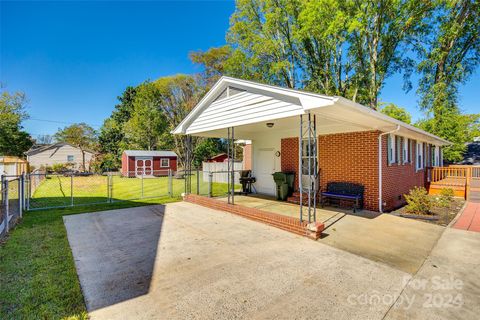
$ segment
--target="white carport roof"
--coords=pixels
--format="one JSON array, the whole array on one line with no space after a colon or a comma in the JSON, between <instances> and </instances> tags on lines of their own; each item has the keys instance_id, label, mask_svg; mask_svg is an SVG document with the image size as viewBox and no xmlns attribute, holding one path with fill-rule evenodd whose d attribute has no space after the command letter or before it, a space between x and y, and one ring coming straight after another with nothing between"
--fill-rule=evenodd
<instances>
[{"instance_id":1,"label":"white carport roof","mask_svg":"<svg viewBox=\"0 0 480 320\"><path fill-rule=\"evenodd\" d=\"M172 133L177 134L187 134L196 136L215 137L227 137L227 128L235 127L235 137L239 139L253 139L266 131L275 132L295 132L298 136L299 124L298 116L310 113L317 116L317 134L323 134L375 130L385 132L398 129L397 134L410 138L438 145L449 145L448 141L410 125L392 118L384 114L344 98L336 96L328 96L262 84L254 82L228 77L222 77L177 127ZM267 128L266 122L274 122L274 128Z\"/></svg>"}]
</instances>

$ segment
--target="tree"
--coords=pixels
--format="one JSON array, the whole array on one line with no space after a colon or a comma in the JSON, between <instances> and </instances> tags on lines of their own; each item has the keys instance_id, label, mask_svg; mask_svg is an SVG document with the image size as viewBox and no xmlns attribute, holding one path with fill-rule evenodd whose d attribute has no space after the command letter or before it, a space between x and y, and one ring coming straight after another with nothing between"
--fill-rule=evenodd
<instances>
[{"instance_id":1,"label":"tree","mask_svg":"<svg viewBox=\"0 0 480 320\"><path fill-rule=\"evenodd\" d=\"M421 107L425 110L439 116L447 109L457 109L456 105L459 85L466 82L476 69L480 61L480 2L473 0L441 0L439 8L440 12L431 23L436 32L431 32L430 37L426 37L420 52L423 59L418 65L418 70L421 75L418 91L421 101Z\"/></svg>"},{"instance_id":2,"label":"tree","mask_svg":"<svg viewBox=\"0 0 480 320\"><path fill-rule=\"evenodd\" d=\"M130 119L126 122L124 127L125 133L125 138L129 141L129 145L139 149L153 150L157 150L161 142L160 137L167 129L167 122L164 114L159 109L159 105L162 98L161 94L153 82L145 82L139 86L133 103L134 108Z\"/></svg>"},{"instance_id":3,"label":"tree","mask_svg":"<svg viewBox=\"0 0 480 320\"><path fill-rule=\"evenodd\" d=\"M443 149L444 158L447 162L454 163L462 160L466 149L465 142L473 141L473 138L477 136L480 132L480 115L461 114L457 109L445 111L442 117L432 117L424 119L414 124L424 130L438 135L445 138L454 144Z\"/></svg>"},{"instance_id":4,"label":"tree","mask_svg":"<svg viewBox=\"0 0 480 320\"><path fill-rule=\"evenodd\" d=\"M100 151L103 153L108 153L113 154L116 158L117 167L120 163L119 159L124 147L128 147L128 141L126 141L124 130L125 123L131 118L134 110L134 102L137 90L136 88L129 86L125 90L118 98L119 102L116 106L110 117L105 120L103 125L100 130L99 141Z\"/></svg>"},{"instance_id":5,"label":"tree","mask_svg":"<svg viewBox=\"0 0 480 320\"><path fill-rule=\"evenodd\" d=\"M388 103L383 106L380 111L385 114L393 118L409 124L411 123L411 116L409 112L407 110L392 103Z\"/></svg>"},{"instance_id":6,"label":"tree","mask_svg":"<svg viewBox=\"0 0 480 320\"><path fill-rule=\"evenodd\" d=\"M195 160L194 165L199 168L203 161L205 161L213 156L225 151L225 146L221 139L212 138L208 138L202 140L198 142L194 151L194 158Z\"/></svg>"},{"instance_id":7,"label":"tree","mask_svg":"<svg viewBox=\"0 0 480 320\"><path fill-rule=\"evenodd\" d=\"M452 162L461 160L466 148L465 143L470 141L478 128L479 114L463 115L458 106L458 89L459 85L466 82L477 68L480 60L480 2L473 0L441 0L439 7L439 11L431 23L436 32L431 32L429 37L426 37L420 52L423 59L417 66L421 76L417 93L421 99L420 107L427 113L427 118L418 124L430 132L453 142L453 146L447 147L444 152L445 159Z\"/></svg>"},{"instance_id":8,"label":"tree","mask_svg":"<svg viewBox=\"0 0 480 320\"><path fill-rule=\"evenodd\" d=\"M80 149L82 153L82 170L85 171L86 169L85 152L90 149L94 148L97 138L95 130L91 127L85 123L80 123L71 125L59 130L55 135L55 139L59 142L64 142L76 147Z\"/></svg>"},{"instance_id":9,"label":"tree","mask_svg":"<svg viewBox=\"0 0 480 320\"><path fill-rule=\"evenodd\" d=\"M203 87L198 84L198 79L192 76L179 74L174 76L164 77L158 79L152 83L158 97L155 106L160 113L165 117L169 131L173 130L187 115L191 111L198 101L200 96L205 92ZM173 144L174 149L177 154L180 165L185 167L186 161L186 140L184 136L174 135L169 135ZM198 142L203 139L192 136L192 150L194 150Z\"/></svg>"},{"instance_id":10,"label":"tree","mask_svg":"<svg viewBox=\"0 0 480 320\"><path fill-rule=\"evenodd\" d=\"M340 95L376 109L378 97L387 77L400 70L405 70L407 75L412 71L413 61L404 55L405 49L425 31L425 18L434 6L430 1L399 0L363 1L321 0L316 1L300 0L238 0L236 4L236 9L231 18L231 26L226 37L231 48L212 64L211 55L218 58L218 48L211 49L202 55L196 56L193 61L204 64L206 74L220 73L292 88L305 88L312 91L330 95Z\"/></svg>"},{"instance_id":11,"label":"tree","mask_svg":"<svg viewBox=\"0 0 480 320\"><path fill-rule=\"evenodd\" d=\"M195 63L203 65L204 69L201 75L203 80L203 84L207 89L211 87L222 75L226 73L227 66L226 65L226 61L231 57L232 53L232 48L228 45L224 45L226 46L212 48L206 51L197 51L189 53L190 60Z\"/></svg>"},{"instance_id":12,"label":"tree","mask_svg":"<svg viewBox=\"0 0 480 320\"><path fill-rule=\"evenodd\" d=\"M36 139L35 138L35 143L38 144L52 144L54 140L54 137L51 135L46 134L44 135L38 135Z\"/></svg>"},{"instance_id":13,"label":"tree","mask_svg":"<svg viewBox=\"0 0 480 320\"><path fill-rule=\"evenodd\" d=\"M32 138L28 133L24 131L21 122L29 117L25 111L26 99L25 93L18 92L11 94L2 88L0 99L0 154L16 156L22 156L33 144Z\"/></svg>"}]
</instances>

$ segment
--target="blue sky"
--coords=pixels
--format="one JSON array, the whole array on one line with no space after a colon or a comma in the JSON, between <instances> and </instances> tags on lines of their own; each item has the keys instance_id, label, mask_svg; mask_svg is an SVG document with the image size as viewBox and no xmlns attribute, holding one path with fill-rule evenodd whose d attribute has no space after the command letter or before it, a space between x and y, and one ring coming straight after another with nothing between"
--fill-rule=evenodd
<instances>
[{"instance_id":1,"label":"blue sky","mask_svg":"<svg viewBox=\"0 0 480 320\"><path fill-rule=\"evenodd\" d=\"M111 112L116 103L116 99L127 85L136 85L147 79L155 79L162 76L179 73L192 73L200 70L188 60L188 53L193 50L206 49L224 44L230 16L234 9L234 1L118 2L0 2L0 81L11 91L22 90L29 98L28 111L32 119L25 122L24 126L32 135L43 134L53 134L60 127L73 122L86 122L97 128ZM417 98L414 90L407 94L402 91L402 76L395 76L389 79L381 95L381 100L395 103L408 109L416 119L421 115L416 107ZM475 94L480 87L480 78L478 70L468 83L460 89L462 109L467 112L480 112Z\"/></svg>"}]
</instances>

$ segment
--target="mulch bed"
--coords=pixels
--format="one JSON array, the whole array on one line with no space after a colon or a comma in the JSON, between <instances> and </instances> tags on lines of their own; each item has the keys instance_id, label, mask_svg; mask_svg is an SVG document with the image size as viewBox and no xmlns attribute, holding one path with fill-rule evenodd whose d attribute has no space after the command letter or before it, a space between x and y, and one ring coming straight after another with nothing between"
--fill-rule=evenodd
<instances>
[{"instance_id":1,"label":"mulch bed","mask_svg":"<svg viewBox=\"0 0 480 320\"><path fill-rule=\"evenodd\" d=\"M403 217L435 224L443 226L447 226L456 216L463 206L466 200L459 198L455 198L452 202L449 207L432 207L431 214L427 215L418 215L412 214L405 212L405 207L403 207L391 212L392 214Z\"/></svg>"}]
</instances>

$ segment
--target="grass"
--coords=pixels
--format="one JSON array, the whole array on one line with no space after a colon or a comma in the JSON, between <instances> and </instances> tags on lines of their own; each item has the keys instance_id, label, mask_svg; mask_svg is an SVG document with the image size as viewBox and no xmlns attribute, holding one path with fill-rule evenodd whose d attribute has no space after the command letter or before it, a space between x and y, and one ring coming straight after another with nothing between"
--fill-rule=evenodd
<instances>
[{"instance_id":1,"label":"grass","mask_svg":"<svg viewBox=\"0 0 480 320\"><path fill-rule=\"evenodd\" d=\"M66 215L178 201L184 189L184 180L172 179L173 197L168 197L168 177L146 179L113 177L113 203L106 203L108 199L107 188L107 176L89 176L87 177L74 177L73 182L74 203L82 206L31 211L24 214L23 220L11 231L7 239L0 246L0 319L84 319L88 318L73 259L62 217ZM36 208L51 206L69 206L71 202L71 194L72 182L70 177L58 176L51 176L38 185L31 200L31 207ZM214 196L223 195L227 190L227 185L223 183L213 183L212 190ZM208 183L199 179L199 194L208 194ZM196 176L192 176L192 194L197 192ZM142 197L142 182L143 184L143 199L137 199Z\"/></svg>"},{"instance_id":2,"label":"grass","mask_svg":"<svg viewBox=\"0 0 480 320\"><path fill-rule=\"evenodd\" d=\"M40 208L70 206L72 201L72 187L73 189L73 203L76 205L82 205L96 203L104 203L108 201L108 187L107 176L95 175L97 176L74 177L72 182L71 177L66 177L59 175L52 175L41 182L34 192L30 201L30 208ZM169 184L168 177L141 178L129 178L118 176L112 176L112 201L119 201L150 198L167 196L169 191L168 184ZM182 179L172 179L172 191L173 197L179 197L185 190L185 181ZM227 184L214 182L212 185L212 192L213 196L219 196L227 193ZM198 185L198 192L203 195L208 195L208 180L204 181L203 177L201 174ZM197 193L197 180L196 175L192 175L192 193Z\"/></svg>"},{"instance_id":3,"label":"grass","mask_svg":"<svg viewBox=\"0 0 480 320\"><path fill-rule=\"evenodd\" d=\"M161 203L177 201L173 198L160 198L140 201L128 201L109 204L93 205L69 208L33 211L25 213L22 221L13 229L4 243L0 245L0 319L86 319L87 315L83 297L76 272L74 262L62 218L65 215Z\"/></svg>"}]
</instances>

